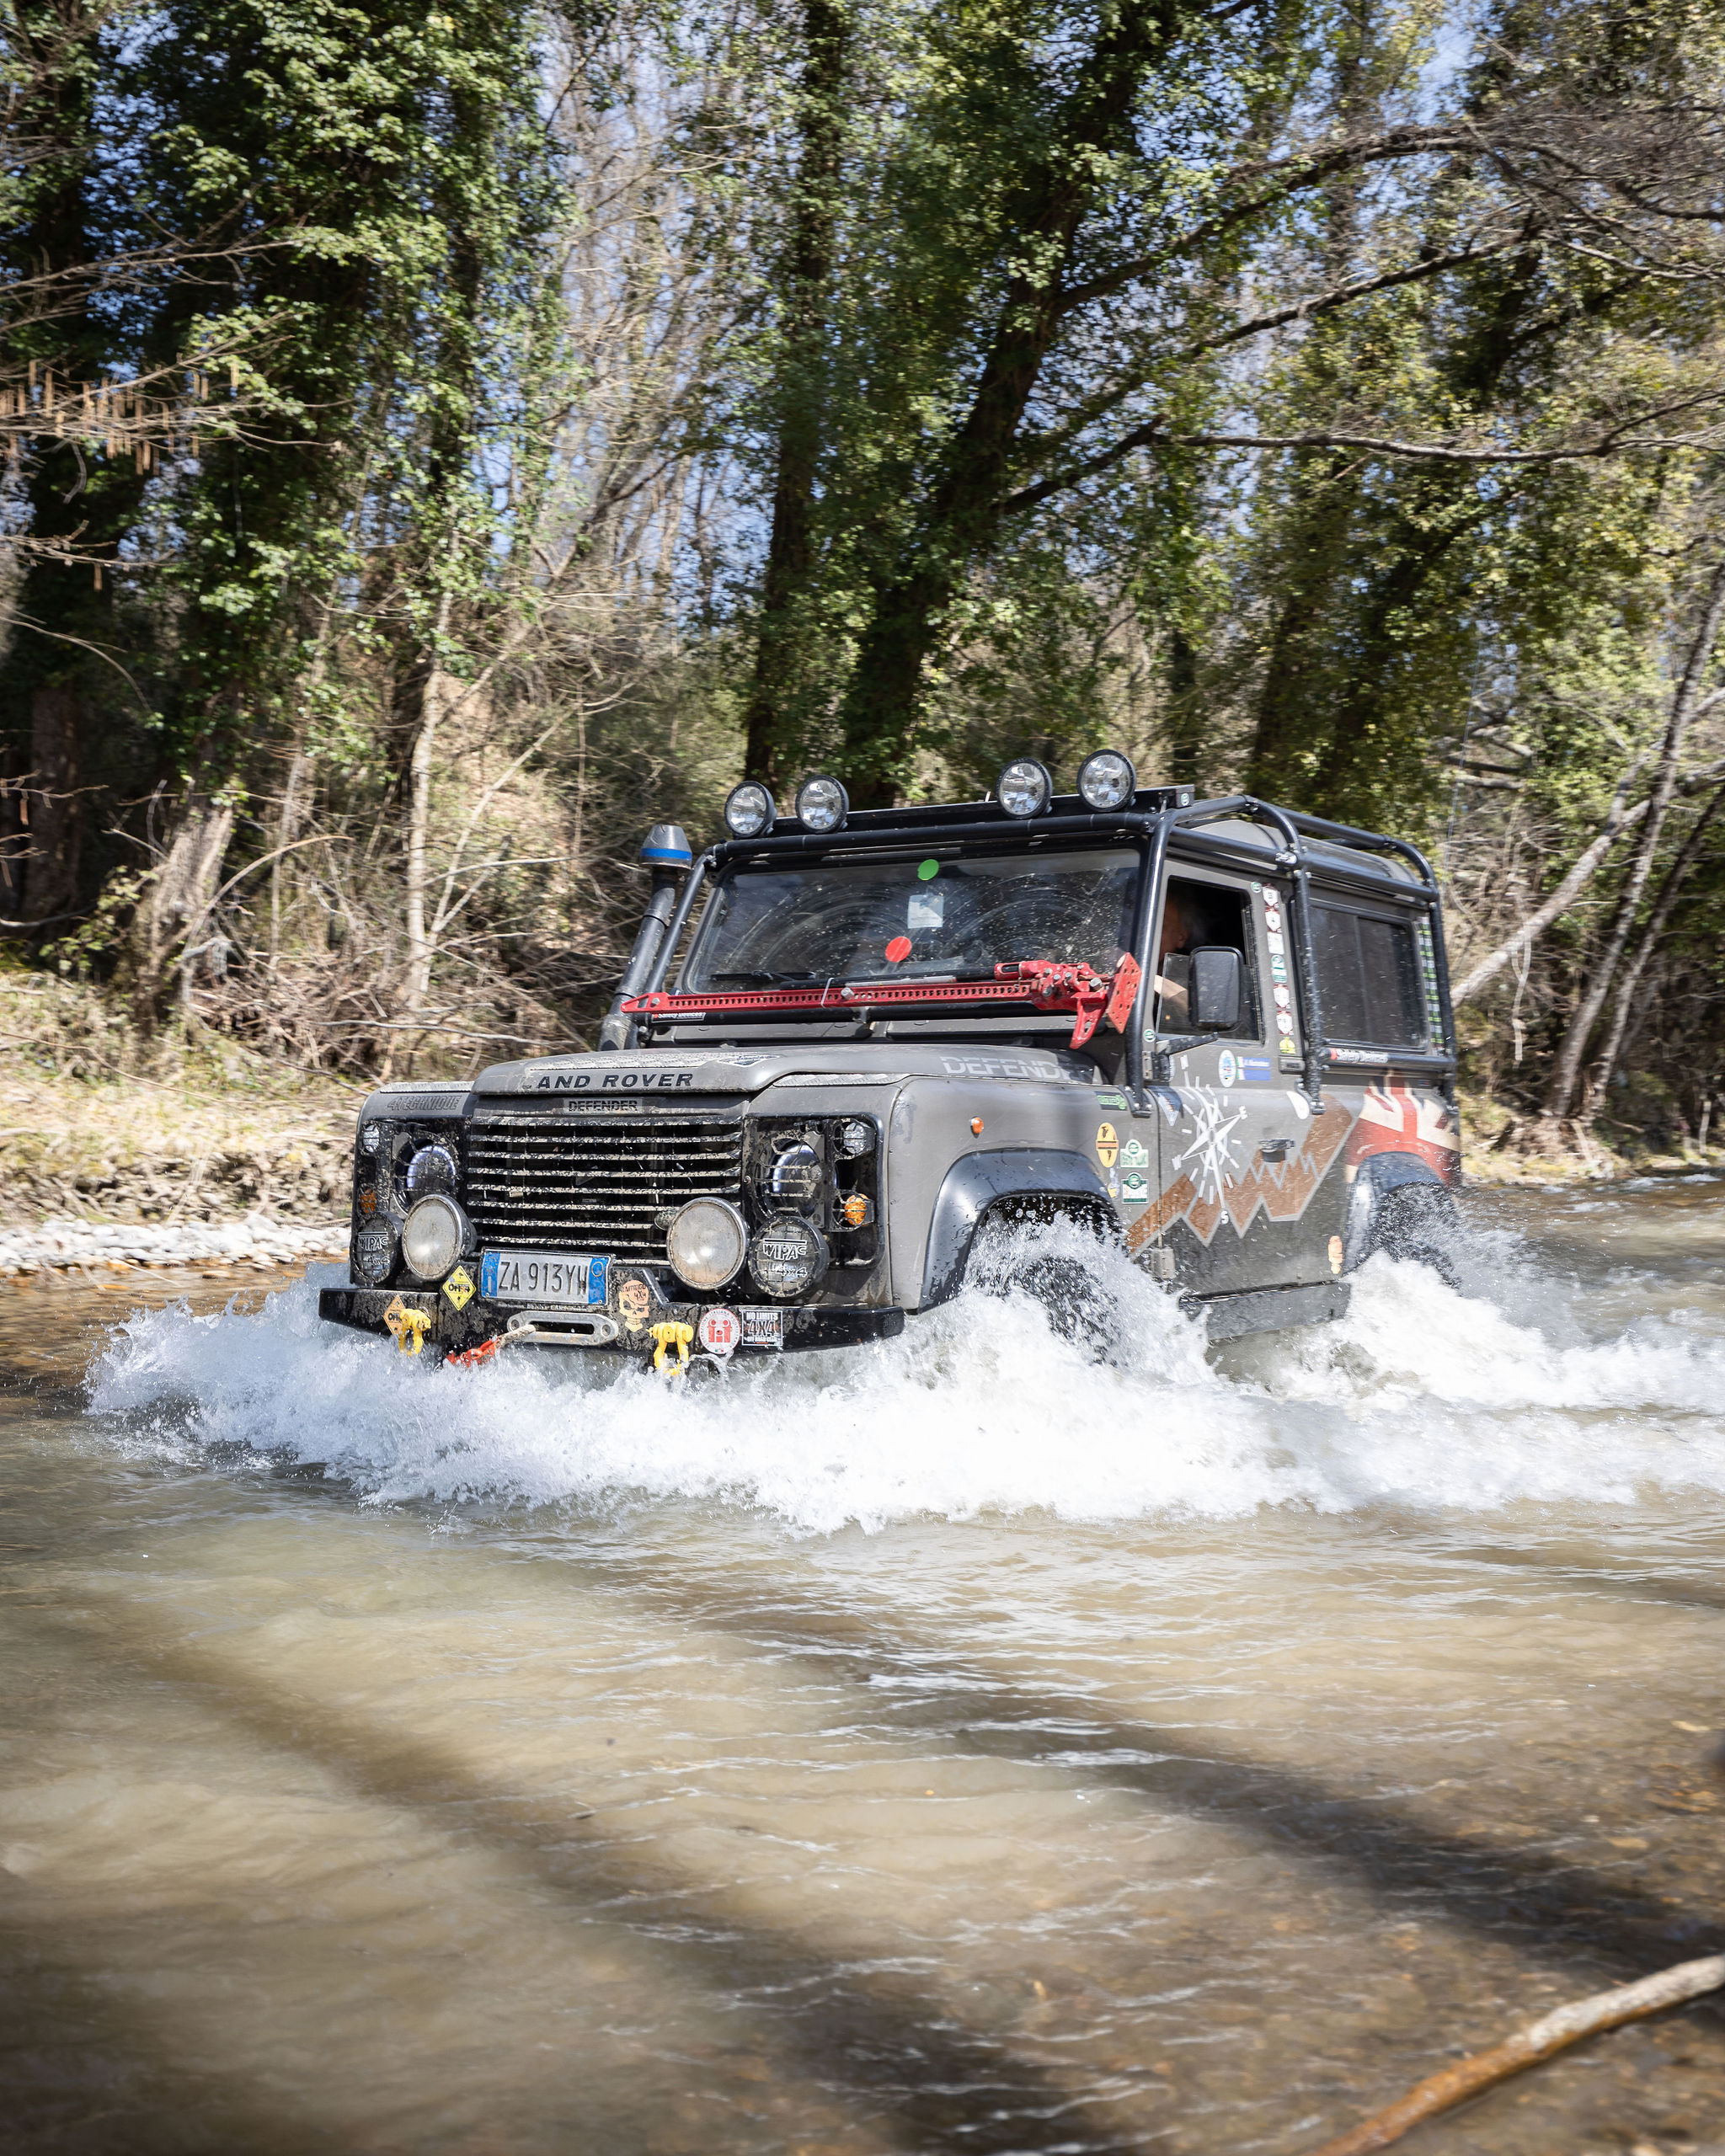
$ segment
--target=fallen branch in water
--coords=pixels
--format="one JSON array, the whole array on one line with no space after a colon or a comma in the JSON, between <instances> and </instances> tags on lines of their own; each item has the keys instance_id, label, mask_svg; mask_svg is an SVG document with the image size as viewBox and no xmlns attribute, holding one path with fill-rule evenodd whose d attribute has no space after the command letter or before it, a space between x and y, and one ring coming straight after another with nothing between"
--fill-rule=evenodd
<instances>
[{"instance_id":1,"label":"fallen branch in water","mask_svg":"<svg viewBox=\"0 0 1725 2156\"><path fill-rule=\"evenodd\" d=\"M1314 2152L1312 2156L1367 2156L1391 2144L1419 2122L1450 2109L1498 2082L1591 2036L1725 1987L1725 1954L1682 1963L1647 1978L1561 2007L1491 2050L1461 2059L1415 2086L1406 2095Z\"/></svg>"}]
</instances>

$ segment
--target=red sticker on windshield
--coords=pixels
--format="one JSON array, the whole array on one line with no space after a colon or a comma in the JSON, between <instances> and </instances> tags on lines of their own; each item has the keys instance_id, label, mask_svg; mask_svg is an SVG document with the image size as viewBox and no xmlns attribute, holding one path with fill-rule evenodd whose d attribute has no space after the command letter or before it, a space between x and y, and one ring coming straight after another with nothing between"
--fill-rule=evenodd
<instances>
[{"instance_id":1,"label":"red sticker on windshield","mask_svg":"<svg viewBox=\"0 0 1725 2156\"><path fill-rule=\"evenodd\" d=\"M910 937L900 936L890 941L885 947L884 956L888 961L895 963L901 962L911 955L913 947Z\"/></svg>"}]
</instances>

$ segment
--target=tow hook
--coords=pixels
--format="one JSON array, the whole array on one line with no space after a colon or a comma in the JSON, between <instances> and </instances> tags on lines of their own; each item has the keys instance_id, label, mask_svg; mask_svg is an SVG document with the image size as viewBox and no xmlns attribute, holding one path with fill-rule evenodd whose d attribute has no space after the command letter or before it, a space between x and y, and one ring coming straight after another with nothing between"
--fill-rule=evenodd
<instances>
[{"instance_id":1,"label":"tow hook","mask_svg":"<svg viewBox=\"0 0 1725 2156\"><path fill-rule=\"evenodd\" d=\"M694 1337L694 1328L689 1323L672 1321L656 1323L650 1328L656 1344L654 1355L654 1368L662 1374L680 1378L686 1374L689 1365L689 1349ZM668 1360L674 1348L676 1358L674 1366Z\"/></svg>"},{"instance_id":2,"label":"tow hook","mask_svg":"<svg viewBox=\"0 0 1725 2156\"><path fill-rule=\"evenodd\" d=\"M385 1314L385 1323L387 1330L395 1339L398 1353L417 1355L421 1353L425 1337L432 1323L431 1314L405 1305L398 1296Z\"/></svg>"}]
</instances>

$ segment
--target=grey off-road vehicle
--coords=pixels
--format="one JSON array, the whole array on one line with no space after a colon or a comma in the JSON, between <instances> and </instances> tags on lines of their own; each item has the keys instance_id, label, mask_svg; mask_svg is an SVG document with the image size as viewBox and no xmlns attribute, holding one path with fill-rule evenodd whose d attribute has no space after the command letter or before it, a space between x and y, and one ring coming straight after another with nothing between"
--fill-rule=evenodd
<instances>
[{"instance_id":1,"label":"grey off-road vehicle","mask_svg":"<svg viewBox=\"0 0 1725 2156\"><path fill-rule=\"evenodd\" d=\"M1014 760L984 802L852 812L836 780L806 781L788 817L749 782L726 803L727 836L696 858L675 825L649 835L653 895L598 1049L497 1065L471 1082L387 1085L365 1102L356 1145L350 1284L321 1293L323 1318L469 1358L508 1347L575 1349L658 1362L838 1348L891 1337L973 1278L1002 1223L1067 1217L1110 1239L1205 1318L1213 1340L1332 1318L1346 1308L1348 1273L1381 1246L1427 1256L1459 1171L1454 1038L1435 878L1413 846L1242 798L1193 800L1189 788L1140 788L1125 756L1098 751L1065 796L1033 759Z\"/></svg>"}]
</instances>

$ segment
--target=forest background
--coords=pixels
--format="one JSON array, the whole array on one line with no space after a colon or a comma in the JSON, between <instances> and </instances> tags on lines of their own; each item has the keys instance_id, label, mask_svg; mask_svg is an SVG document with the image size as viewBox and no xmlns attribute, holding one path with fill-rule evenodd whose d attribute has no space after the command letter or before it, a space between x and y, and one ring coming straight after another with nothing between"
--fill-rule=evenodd
<instances>
[{"instance_id":1,"label":"forest background","mask_svg":"<svg viewBox=\"0 0 1725 2156\"><path fill-rule=\"evenodd\" d=\"M1092 745L1126 748L1145 777L1255 793L1417 838L1444 874L1469 1083L1489 1134L1523 1154L1706 1144L1725 1052L1725 18L1706 0L5 0L0 548L0 958L12 1051L74 1077L276 1063L345 1076L451 1070L592 1036L640 910L639 837L662 817L708 835L731 782L835 770L867 802L981 793L1007 754L1038 753L1065 784Z\"/></svg>"}]
</instances>

